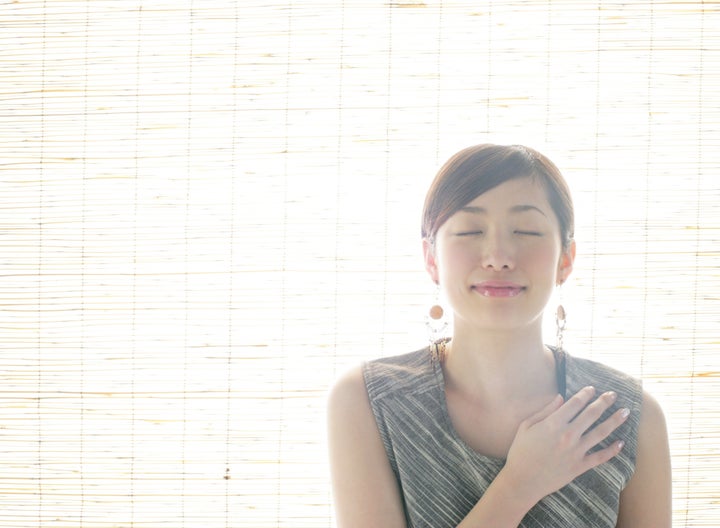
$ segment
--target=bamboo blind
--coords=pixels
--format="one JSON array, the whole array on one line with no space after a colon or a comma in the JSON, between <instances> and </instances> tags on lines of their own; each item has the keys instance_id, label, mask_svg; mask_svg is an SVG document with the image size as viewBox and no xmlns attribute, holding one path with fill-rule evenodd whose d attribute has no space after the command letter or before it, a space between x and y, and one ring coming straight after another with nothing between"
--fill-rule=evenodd
<instances>
[{"instance_id":1,"label":"bamboo blind","mask_svg":"<svg viewBox=\"0 0 720 528\"><path fill-rule=\"evenodd\" d=\"M670 429L674 474L674 527L720 526L719 328L720 6L717 2L504 1L215 1L7 0L0 3L0 139L1 146L0 371L0 527L320 527L333 523L324 444L325 391L340 371L361 360L413 350L425 344L423 317L433 289L423 270L418 236L420 204L438 165L459 148L478 142L525 143L547 153L565 172L577 200L579 257L574 275L562 294L569 318L567 349L637 374L665 408Z\"/></svg>"}]
</instances>

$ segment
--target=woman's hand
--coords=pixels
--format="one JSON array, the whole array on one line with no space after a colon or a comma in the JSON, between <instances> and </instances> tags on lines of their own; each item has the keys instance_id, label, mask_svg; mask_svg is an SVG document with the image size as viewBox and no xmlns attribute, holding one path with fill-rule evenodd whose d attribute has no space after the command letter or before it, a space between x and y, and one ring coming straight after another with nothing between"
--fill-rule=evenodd
<instances>
[{"instance_id":1,"label":"woman's hand","mask_svg":"<svg viewBox=\"0 0 720 528\"><path fill-rule=\"evenodd\" d=\"M583 473L609 460L620 452L624 442L618 441L603 449L587 453L606 438L628 418L628 409L621 409L593 428L590 428L615 401L616 395L611 392L605 393L593 401L595 388L585 387L564 403L560 395L540 411L521 423L509 451L506 465L503 471L516 487L516 491L534 503L561 488Z\"/></svg>"}]
</instances>

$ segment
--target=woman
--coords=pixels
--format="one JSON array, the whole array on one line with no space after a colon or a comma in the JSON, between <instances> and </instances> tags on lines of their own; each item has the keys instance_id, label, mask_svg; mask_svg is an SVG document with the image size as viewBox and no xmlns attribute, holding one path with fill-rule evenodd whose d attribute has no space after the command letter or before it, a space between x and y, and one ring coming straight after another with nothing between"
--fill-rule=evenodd
<instances>
[{"instance_id":1,"label":"woman","mask_svg":"<svg viewBox=\"0 0 720 528\"><path fill-rule=\"evenodd\" d=\"M336 384L329 397L329 449L338 527L371 527L602 527L663 528L671 525L670 466L666 427L661 409L635 379L603 365L566 354L561 348L542 344L542 315L554 289L569 277L575 256L572 203L567 185L556 166L542 154L522 146L477 145L458 152L440 170L428 192L423 213L422 240L426 268L432 280L442 288L453 312L453 336L416 352L369 362L347 373Z\"/></svg>"}]
</instances>

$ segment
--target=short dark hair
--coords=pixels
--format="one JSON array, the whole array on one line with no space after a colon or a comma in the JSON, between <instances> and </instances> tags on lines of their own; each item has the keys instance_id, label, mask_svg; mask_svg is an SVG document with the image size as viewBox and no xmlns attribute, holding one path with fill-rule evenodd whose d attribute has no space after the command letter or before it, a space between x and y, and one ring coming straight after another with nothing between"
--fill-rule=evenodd
<instances>
[{"instance_id":1,"label":"short dark hair","mask_svg":"<svg viewBox=\"0 0 720 528\"><path fill-rule=\"evenodd\" d=\"M506 146L489 144L480 144L463 149L451 157L439 170L427 193L422 214L421 236L432 244L440 227L454 214L483 193L509 180L528 177L540 182L547 194L548 200L559 222L562 247L566 249L574 237L574 209L568 185L556 165L544 155L533 149L519 145Z\"/></svg>"}]
</instances>

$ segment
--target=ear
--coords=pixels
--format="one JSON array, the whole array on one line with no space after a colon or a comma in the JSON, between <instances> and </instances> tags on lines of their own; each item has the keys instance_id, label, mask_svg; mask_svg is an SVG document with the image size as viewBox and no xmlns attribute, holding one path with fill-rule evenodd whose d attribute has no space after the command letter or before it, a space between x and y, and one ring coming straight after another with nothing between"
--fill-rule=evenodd
<instances>
[{"instance_id":1,"label":"ear","mask_svg":"<svg viewBox=\"0 0 720 528\"><path fill-rule=\"evenodd\" d=\"M560 285L564 283L572 272L574 262L576 254L576 244L574 240L571 240L567 248L562 251L559 261L556 280L557 285Z\"/></svg>"},{"instance_id":2,"label":"ear","mask_svg":"<svg viewBox=\"0 0 720 528\"><path fill-rule=\"evenodd\" d=\"M425 237L422 241L425 266L431 278L435 284L439 284L439 277L436 259L435 254L435 249L433 245Z\"/></svg>"}]
</instances>

